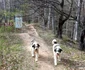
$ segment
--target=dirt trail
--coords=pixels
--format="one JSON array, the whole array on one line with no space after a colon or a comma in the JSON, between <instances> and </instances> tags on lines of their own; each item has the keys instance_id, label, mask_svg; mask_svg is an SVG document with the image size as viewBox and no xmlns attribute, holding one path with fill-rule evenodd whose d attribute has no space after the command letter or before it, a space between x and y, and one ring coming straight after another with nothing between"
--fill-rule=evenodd
<instances>
[{"instance_id":1,"label":"dirt trail","mask_svg":"<svg viewBox=\"0 0 85 70\"><path fill-rule=\"evenodd\" d=\"M25 50L30 52L30 53L27 53L24 55L31 54L31 49L30 45L31 47L31 42L35 37L35 40L39 42L41 47L40 47L39 51L40 55L39 53L40 57L39 55L39 61L36 63L40 66L36 68L38 69L36 70L67 70L65 66L61 64L59 64L59 65L55 67L53 64L53 58L52 51L50 51L47 47L47 46L50 47L52 46L48 46L41 37L40 38L36 30L33 26L34 25L26 25L27 30L26 28L27 32L25 33L21 33L20 36L23 40L25 45ZM31 58L32 58L32 57L31 56ZM27 59L26 58L26 60L27 60ZM24 68L24 70L25 70L25 69Z\"/></svg>"}]
</instances>

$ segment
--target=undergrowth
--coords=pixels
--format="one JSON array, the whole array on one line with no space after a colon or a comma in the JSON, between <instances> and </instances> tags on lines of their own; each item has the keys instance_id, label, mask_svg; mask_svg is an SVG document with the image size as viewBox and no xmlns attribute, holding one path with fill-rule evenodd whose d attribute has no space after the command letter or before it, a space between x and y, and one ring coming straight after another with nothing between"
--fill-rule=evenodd
<instances>
[{"instance_id":1,"label":"undergrowth","mask_svg":"<svg viewBox=\"0 0 85 70\"><path fill-rule=\"evenodd\" d=\"M83 52L78 49L79 47L79 46L78 42L75 41L71 39L66 36L63 35L63 39L56 38L52 31L53 30L44 29L39 26L40 25L35 25L35 29L36 28L39 35L39 36L43 38L49 46L52 46L51 40L52 41L55 37L56 39L62 48L63 49L62 60L64 63L65 64L71 68L75 68L73 69L78 70L78 64L80 68L81 67L83 66L81 65L85 66L85 53L84 55L85 52ZM51 50L53 49L51 48L50 48ZM49 47L48 46L48 48L49 48Z\"/></svg>"},{"instance_id":2,"label":"undergrowth","mask_svg":"<svg viewBox=\"0 0 85 70\"><path fill-rule=\"evenodd\" d=\"M3 33L5 34L0 34L0 70L19 70L20 67L21 69L21 64L23 60L23 56L24 58L23 54L22 50L23 52L23 50L21 46L22 46L21 42L22 43L20 39L20 38L15 35L7 34L9 33Z\"/></svg>"}]
</instances>

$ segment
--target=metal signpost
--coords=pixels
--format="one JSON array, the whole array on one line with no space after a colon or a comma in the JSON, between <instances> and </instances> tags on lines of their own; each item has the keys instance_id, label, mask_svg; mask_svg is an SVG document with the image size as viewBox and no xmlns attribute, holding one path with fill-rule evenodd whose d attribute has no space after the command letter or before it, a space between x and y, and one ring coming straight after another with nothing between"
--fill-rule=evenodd
<instances>
[{"instance_id":1,"label":"metal signpost","mask_svg":"<svg viewBox=\"0 0 85 70\"><path fill-rule=\"evenodd\" d=\"M15 16L15 28L22 28L22 17L20 16Z\"/></svg>"}]
</instances>

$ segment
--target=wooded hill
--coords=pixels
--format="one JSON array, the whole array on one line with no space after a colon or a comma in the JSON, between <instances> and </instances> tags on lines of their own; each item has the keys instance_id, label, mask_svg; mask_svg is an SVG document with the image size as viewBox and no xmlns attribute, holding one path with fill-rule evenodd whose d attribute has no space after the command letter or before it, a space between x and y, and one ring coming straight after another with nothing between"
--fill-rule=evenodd
<instances>
[{"instance_id":1,"label":"wooded hill","mask_svg":"<svg viewBox=\"0 0 85 70\"><path fill-rule=\"evenodd\" d=\"M63 35L70 37L71 39L79 41L80 39L81 33L83 29L84 31L85 25L85 13L84 15L85 9L85 1L83 0L22 0L24 1L20 0L0 0L0 22L2 22L5 18L5 22L8 22L8 18L10 20L14 20L14 17L16 13L21 13L23 18L23 21L26 22L31 23L31 22L35 23L39 23L41 27L43 27L45 29L49 29L53 30L53 34L54 33L56 37L61 38L63 38Z\"/></svg>"}]
</instances>

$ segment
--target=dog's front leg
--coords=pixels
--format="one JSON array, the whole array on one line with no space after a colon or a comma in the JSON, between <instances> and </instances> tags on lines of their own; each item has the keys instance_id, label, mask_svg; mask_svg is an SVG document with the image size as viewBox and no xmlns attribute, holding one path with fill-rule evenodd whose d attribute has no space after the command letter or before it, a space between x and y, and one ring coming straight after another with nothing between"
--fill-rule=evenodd
<instances>
[{"instance_id":1,"label":"dog's front leg","mask_svg":"<svg viewBox=\"0 0 85 70\"><path fill-rule=\"evenodd\" d=\"M36 56L34 54L34 50L36 49L32 48L32 57Z\"/></svg>"},{"instance_id":2,"label":"dog's front leg","mask_svg":"<svg viewBox=\"0 0 85 70\"><path fill-rule=\"evenodd\" d=\"M39 61L38 60L39 55L38 50L34 53L36 54L35 59L35 61Z\"/></svg>"},{"instance_id":3,"label":"dog's front leg","mask_svg":"<svg viewBox=\"0 0 85 70\"><path fill-rule=\"evenodd\" d=\"M54 55L54 65L57 65L57 57L55 52Z\"/></svg>"},{"instance_id":4,"label":"dog's front leg","mask_svg":"<svg viewBox=\"0 0 85 70\"><path fill-rule=\"evenodd\" d=\"M58 61L61 61L61 58L59 54L58 57Z\"/></svg>"}]
</instances>

